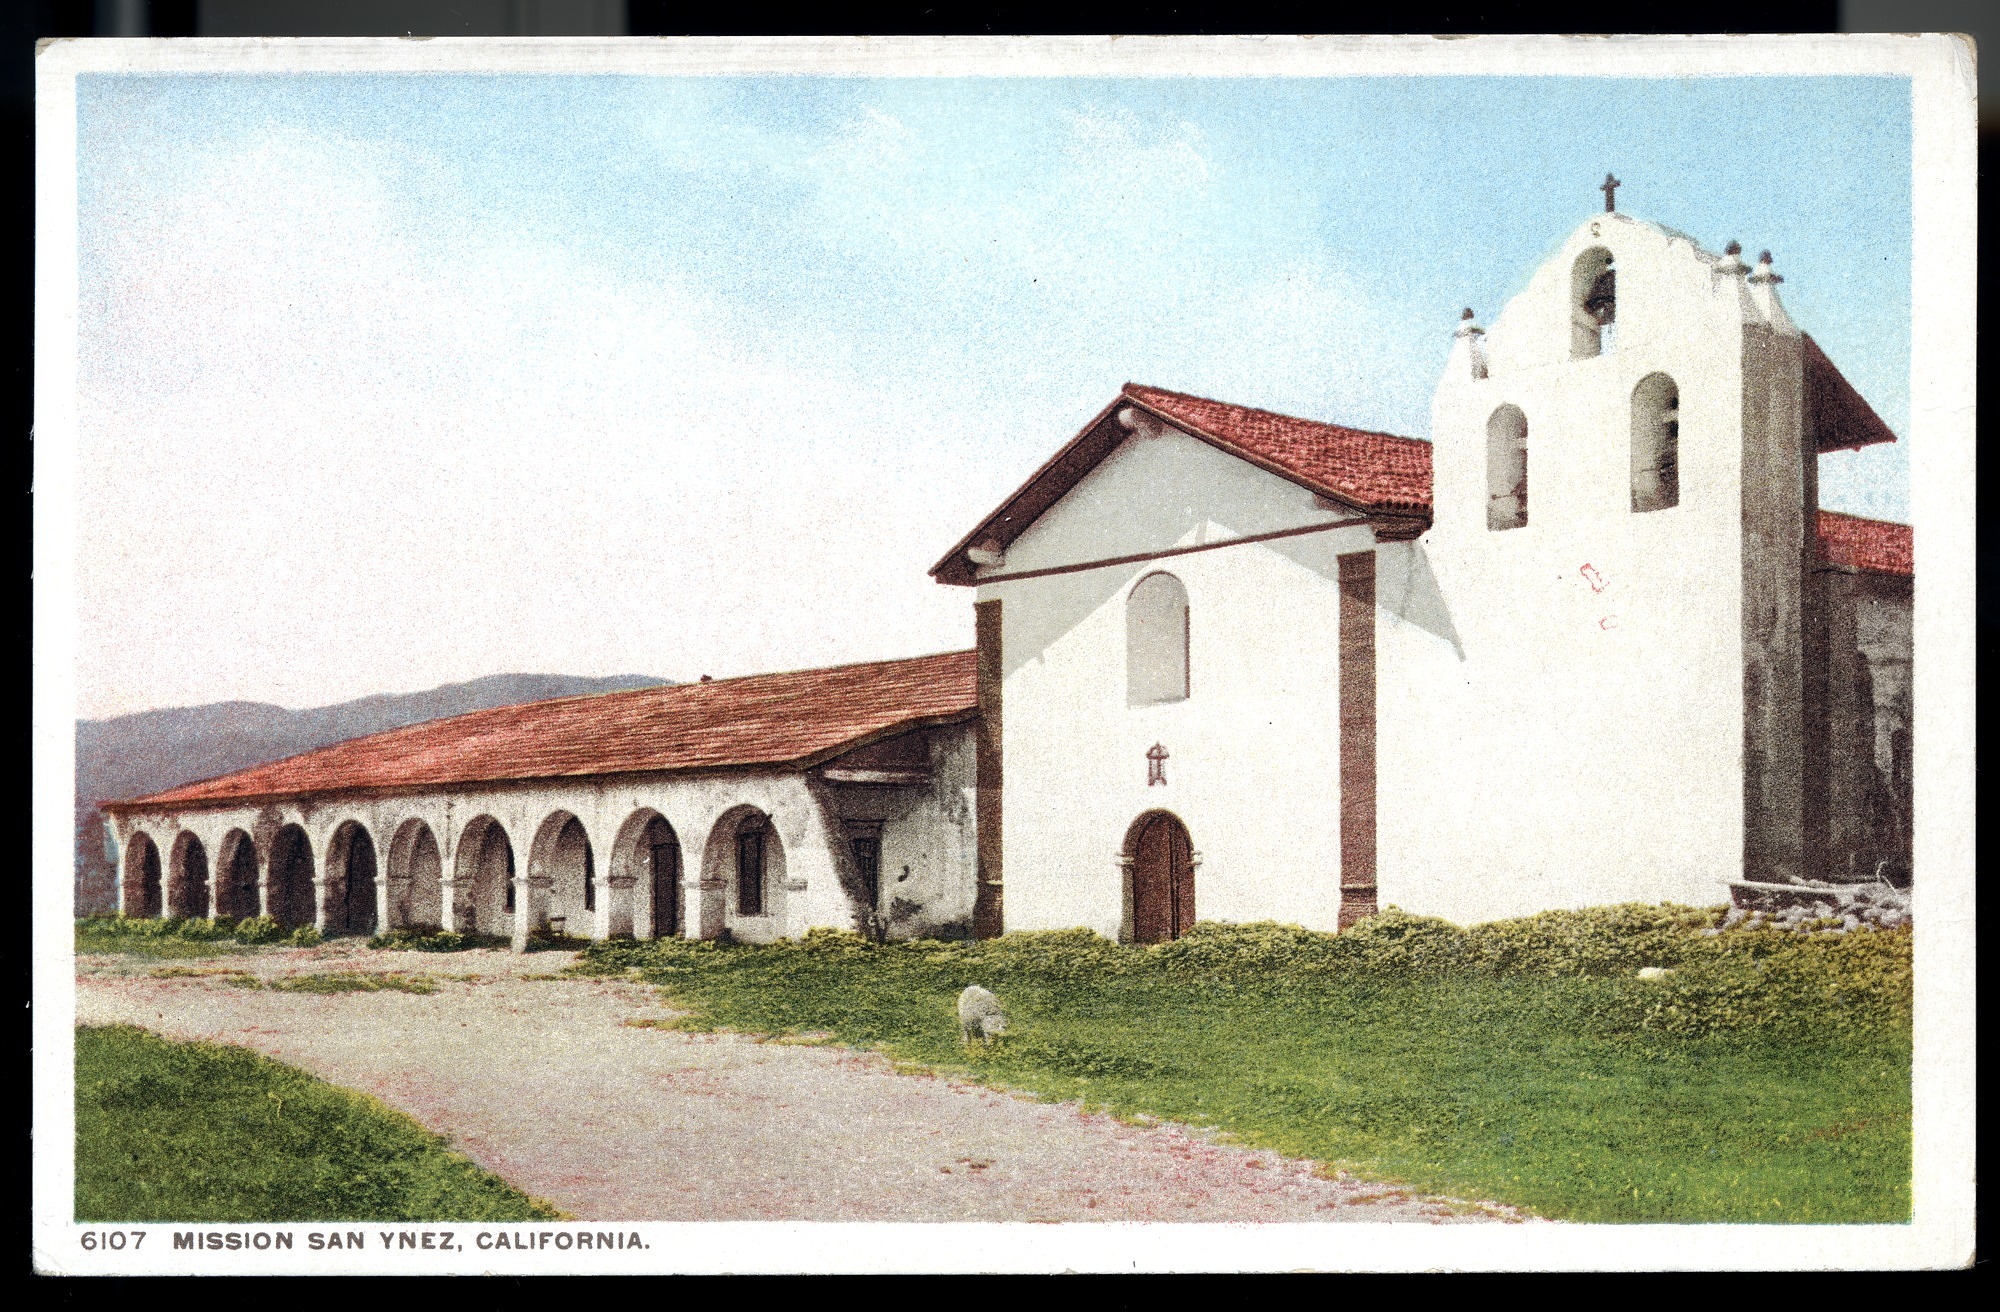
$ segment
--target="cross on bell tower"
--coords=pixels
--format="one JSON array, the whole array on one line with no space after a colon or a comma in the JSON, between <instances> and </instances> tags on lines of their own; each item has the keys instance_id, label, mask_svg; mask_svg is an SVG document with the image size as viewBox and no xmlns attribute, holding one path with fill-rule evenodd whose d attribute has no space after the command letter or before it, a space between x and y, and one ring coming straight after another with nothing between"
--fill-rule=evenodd
<instances>
[{"instance_id":1,"label":"cross on bell tower","mask_svg":"<svg viewBox=\"0 0 2000 1312\"><path fill-rule=\"evenodd\" d=\"M1615 212L1615 190L1623 184L1608 171L1605 180L1598 188L1605 194L1605 212Z\"/></svg>"}]
</instances>

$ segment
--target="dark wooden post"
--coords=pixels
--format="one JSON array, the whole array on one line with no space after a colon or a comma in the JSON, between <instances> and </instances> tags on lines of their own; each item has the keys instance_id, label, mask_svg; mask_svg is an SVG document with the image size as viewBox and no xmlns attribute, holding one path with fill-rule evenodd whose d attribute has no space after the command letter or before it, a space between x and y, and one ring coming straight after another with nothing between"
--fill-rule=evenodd
<instances>
[{"instance_id":1,"label":"dark wooden post","mask_svg":"<svg viewBox=\"0 0 2000 1312\"><path fill-rule=\"evenodd\" d=\"M1002 796L1002 602L996 599L975 603L977 701L980 714L977 730L975 763L977 844L974 934L981 938L997 937L1004 929L1003 893Z\"/></svg>"},{"instance_id":2,"label":"dark wooden post","mask_svg":"<svg viewBox=\"0 0 2000 1312\"><path fill-rule=\"evenodd\" d=\"M1339 555L1339 755L1340 897L1337 927L1344 929L1377 912L1376 707L1375 599L1376 583L1375 553L1371 551Z\"/></svg>"}]
</instances>

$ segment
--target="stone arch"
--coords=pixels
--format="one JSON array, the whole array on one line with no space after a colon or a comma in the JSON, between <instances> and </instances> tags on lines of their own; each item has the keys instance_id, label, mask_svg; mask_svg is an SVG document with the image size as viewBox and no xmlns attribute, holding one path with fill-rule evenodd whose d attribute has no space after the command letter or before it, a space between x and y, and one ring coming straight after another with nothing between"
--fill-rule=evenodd
<instances>
[{"instance_id":1,"label":"stone arch","mask_svg":"<svg viewBox=\"0 0 2000 1312\"><path fill-rule=\"evenodd\" d=\"M121 916L134 919L158 918L162 913L162 866L158 846L149 834L141 830L135 831L127 843L121 872L119 905Z\"/></svg>"},{"instance_id":2,"label":"stone arch","mask_svg":"<svg viewBox=\"0 0 2000 1312\"><path fill-rule=\"evenodd\" d=\"M214 916L244 919L259 915L260 898L258 886L258 855L254 839L242 828L228 830L217 849Z\"/></svg>"},{"instance_id":3,"label":"stone arch","mask_svg":"<svg viewBox=\"0 0 2000 1312\"><path fill-rule=\"evenodd\" d=\"M1617 301L1615 268L1611 252L1602 246L1589 248L1580 254L1572 267L1570 304L1571 316L1571 359L1586 359L1608 353L1614 348Z\"/></svg>"},{"instance_id":4,"label":"stone arch","mask_svg":"<svg viewBox=\"0 0 2000 1312\"><path fill-rule=\"evenodd\" d=\"M607 933L612 937L631 934L641 938L685 937L681 846L677 833L662 814L651 808L639 808L621 825L611 853L607 893L610 911Z\"/></svg>"},{"instance_id":5,"label":"stone arch","mask_svg":"<svg viewBox=\"0 0 2000 1312\"><path fill-rule=\"evenodd\" d=\"M757 938L776 937L783 920L786 857L783 844L768 813L755 805L742 804L725 811L714 824L704 849L702 875L701 938L718 937L725 928ZM744 910L746 894L754 910Z\"/></svg>"},{"instance_id":6,"label":"stone arch","mask_svg":"<svg viewBox=\"0 0 2000 1312\"><path fill-rule=\"evenodd\" d=\"M443 870L441 852L435 833L423 818L413 817L402 822L393 835L387 862L388 911L386 929L403 928L441 929L446 924L442 879Z\"/></svg>"},{"instance_id":7,"label":"stone arch","mask_svg":"<svg viewBox=\"0 0 2000 1312\"><path fill-rule=\"evenodd\" d=\"M1125 919L1129 941L1155 944L1177 938L1196 923L1195 869L1198 862L1187 827L1173 812L1155 809L1141 814L1128 829L1123 848Z\"/></svg>"},{"instance_id":8,"label":"stone arch","mask_svg":"<svg viewBox=\"0 0 2000 1312\"><path fill-rule=\"evenodd\" d=\"M296 824L288 824L279 829L271 841L266 912L282 926L291 927L312 925L316 922L315 862L310 840L304 829Z\"/></svg>"},{"instance_id":9,"label":"stone arch","mask_svg":"<svg viewBox=\"0 0 2000 1312\"><path fill-rule=\"evenodd\" d=\"M379 875L377 853L372 834L360 821L349 819L338 826L329 840L325 862L323 930L328 936L373 934L376 930Z\"/></svg>"},{"instance_id":10,"label":"stone arch","mask_svg":"<svg viewBox=\"0 0 2000 1312\"><path fill-rule=\"evenodd\" d=\"M1658 372L1647 375L1636 385L1631 398L1631 511L1641 513L1672 508L1679 504L1679 398L1677 385L1669 375Z\"/></svg>"},{"instance_id":11,"label":"stone arch","mask_svg":"<svg viewBox=\"0 0 2000 1312\"><path fill-rule=\"evenodd\" d=\"M1494 531L1524 527L1528 522L1528 424L1525 414L1517 405L1503 404L1492 412L1487 425L1487 528Z\"/></svg>"},{"instance_id":12,"label":"stone arch","mask_svg":"<svg viewBox=\"0 0 2000 1312\"><path fill-rule=\"evenodd\" d=\"M206 849L198 837L192 831L182 830L175 840L170 855L166 885L166 912L169 916L191 919L204 919L210 917L209 864Z\"/></svg>"},{"instance_id":13,"label":"stone arch","mask_svg":"<svg viewBox=\"0 0 2000 1312\"><path fill-rule=\"evenodd\" d=\"M449 910L453 928L466 932L497 934L509 932L515 912L513 904L516 869L513 845L502 823L491 815L480 815L469 821L461 831L454 862L454 906Z\"/></svg>"},{"instance_id":14,"label":"stone arch","mask_svg":"<svg viewBox=\"0 0 2000 1312\"><path fill-rule=\"evenodd\" d=\"M560 921L562 933L572 936L593 936L599 908L595 851L583 822L571 812L557 809L542 821L531 846L528 871L532 902L529 925L533 929Z\"/></svg>"},{"instance_id":15,"label":"stone arch","mask_svg":"<svg viewBox=\"0 0 2000 1312\"><path fill-rule=\"evenodd\" d=\"M1157 570L1142 577L1126 596L1128 705L1141 706L1186 700L1190 694L1190 615L1188 595L1184 584L1172 573Z\"/></svg>"}]
</instances>

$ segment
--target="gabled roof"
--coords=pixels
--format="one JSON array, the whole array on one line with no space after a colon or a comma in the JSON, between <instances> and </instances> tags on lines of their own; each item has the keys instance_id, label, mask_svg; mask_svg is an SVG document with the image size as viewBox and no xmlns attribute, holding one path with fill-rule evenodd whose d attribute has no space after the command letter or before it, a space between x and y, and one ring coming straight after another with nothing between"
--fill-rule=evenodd
<instances>
[{"instance_id":1,"label":"gabled roof","mask_svg":"<svg viewBox=\"0 0 2000 1312\"><path fill-rule=\"evenodd\" d=\"M1363 514L1420 525L1430 518L1431 444L1421 440L1308 420L1128 382L1116 399L930 570L941 583L965 585L977 581L967 549L990 541L1004 550L1131 434L1115 419L1118 411L1131 405L1194 437Z\"/></svg>"},{"instance_id":2,"label":"gabled roof","mask_svg":"<svg viewBox=\"0 0 2000 1312\"><path fill-rule=\"evenodd\" d=\"M1913 531L1908 525L1859 517L1822 509L1818 514L1818 536L1821 560L1831 565L1879 574L1913 577Z\"/></svg>"},{"instance_id":3,"label":"gabled roof","mask_svg":"<svg viewBox=\"0 0 2000 1312\"><path fill-rule=\"evenodd\" d=\"M1817 451L1825 452L1856 449L1875 444L1895 442L1895 434L1837 368L1809 334L1802 334L1804 378L1804 423Z\"/></svg>"},{"instance_id":4,"label":"gabled roof","mask_svg":"<svg viewBox=\"0 0 2000 1312\"><path fill-rule=\"evenodd\" d=\"M262 800L321 793L407 791L447 785L746 767L807 769L854 748L915 728L964 721L976 713L975 653L961 651L921 657L557 699L497 708L378 733L136 800L107 804L115 810Z\"/></svg>"}]
</instances>

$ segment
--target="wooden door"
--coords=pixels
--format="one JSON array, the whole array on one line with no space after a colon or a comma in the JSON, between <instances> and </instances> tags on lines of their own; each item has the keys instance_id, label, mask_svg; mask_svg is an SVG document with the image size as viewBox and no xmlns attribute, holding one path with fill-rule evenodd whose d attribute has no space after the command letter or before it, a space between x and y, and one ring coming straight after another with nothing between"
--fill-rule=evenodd
<instances>
[{"instance_id":1,"label":"wooden door","mask_svg":"<svg viewBox=\"0 0 2000 1312\"><path fill-rule=\"evenodd\" d=\"M653 843L651 852L653 937L666 938L678 936L680 907L678 846L670 839Z\"/></svg>"},{"instance_id":2,"label":"wooden door","mask_svg":"<svg viewBox=\"0 0 2000 1312\"><path fill-rule=\"evenodd\" d=\"M1171 815L1157 814L1146 819L1137 839L1132 876L1132 936L1137 943L1157 943L1176 938L1194 923L1194 890L1191 840L1184 826Z\"/></svg>"}]
</instances>

